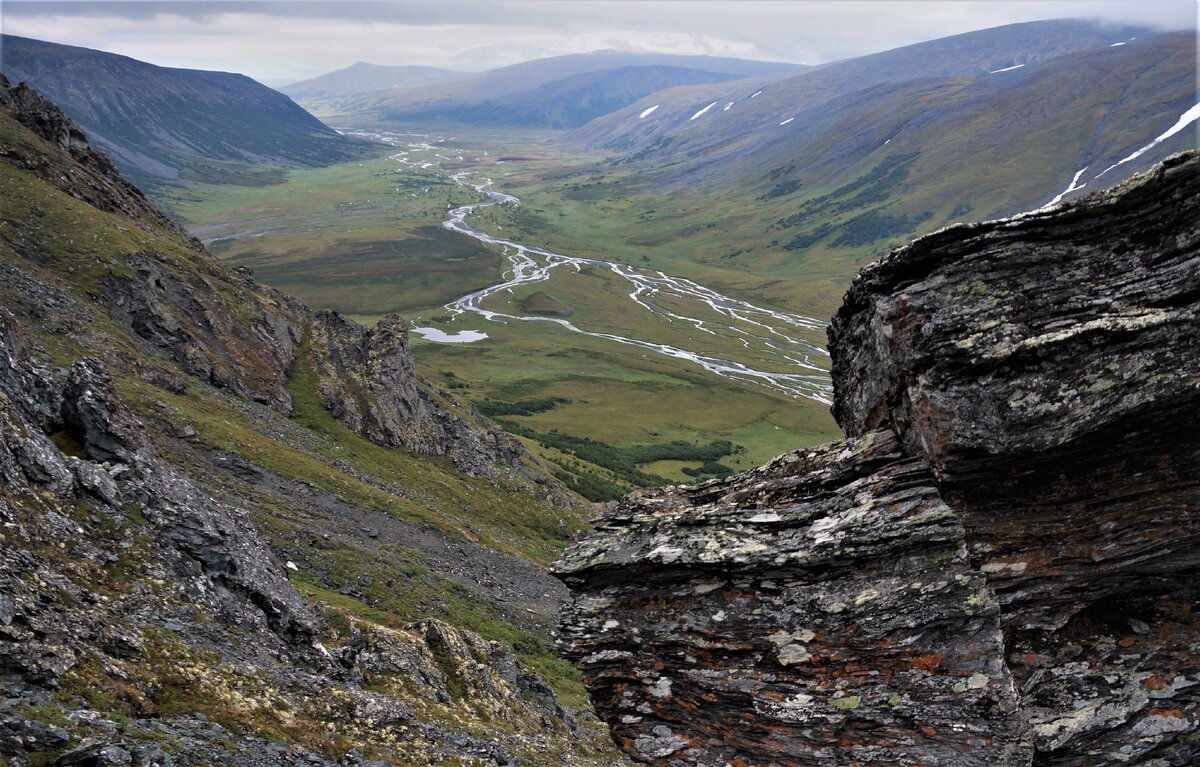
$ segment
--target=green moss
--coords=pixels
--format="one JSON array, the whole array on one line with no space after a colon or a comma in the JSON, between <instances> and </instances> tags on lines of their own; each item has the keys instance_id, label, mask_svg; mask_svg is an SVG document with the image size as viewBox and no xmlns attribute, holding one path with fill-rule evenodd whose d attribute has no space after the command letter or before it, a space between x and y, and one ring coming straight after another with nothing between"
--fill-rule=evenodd
<instances>
[{"instance_id":1,"label":"green moss","mask_svg":"<svg viewBox=\"0 0 1200 767\"><path fill-rule=\"evenodd\" d=\"M839 698L834 698L830 700L830 707L839 711L851 711L857 709L861 704L862 700L860 696L847 696Z\"/></svg>"},{"instance_id":2,"label":"green moss","mask_svg":"<svg viewBox=\"0 0 1200 767\"><path fill-rule=\"evenodd\" d=\"M123 509L126 515L131 521L140 526L144 526L148 524L148 520L143 513L144 506L139 502L135 502L124 505Z\"/></svg>"}]
</instances>

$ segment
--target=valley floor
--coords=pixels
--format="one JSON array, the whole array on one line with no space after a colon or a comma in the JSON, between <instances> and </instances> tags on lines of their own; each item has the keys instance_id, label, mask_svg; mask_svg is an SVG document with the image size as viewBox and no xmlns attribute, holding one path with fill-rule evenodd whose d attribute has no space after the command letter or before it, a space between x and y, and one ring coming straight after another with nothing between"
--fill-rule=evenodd
<instances>
[{"instance_id":1,"label":"valley floor","mask_svg":"<svg viewBox=\"0 0 1200 767\"><path fill-rule=\"evenodd\" d=\"M603 236L580 243L574 217L561 226L542 213L559 202L529 180L572 172L595 157L567 155L553 137L521 135L431 136L388 134L395 145L376 158L315 170L290 171L282 184L256 187L193 186L167 202L226 262L255 269L256 276L319 307L330 307L368 323L389 312L400 312L417 326L447 333L485 333L488 338L472 343L439 343L412 336L420 370L432 381L465 395L556 466L561 479L593 501L616 497L631 486L686 481L746 469L789 449L827 441L835 432L827 407L823 320L792 313L701 263L687 264L665 245L634 254L614 236L612 255ZM490 178L503 199L510 185L533 193L532 201L461 210L489 199L474 187ZM458 233L442 226L455 207L460 209ZM550 257L537 251L548 243L570 256ZM702 281L715 276L724 295ZM572 216L586 215L588 206L576 206ZM632 211L630 229L640 226Z\"/></svg>"}]
</instances>

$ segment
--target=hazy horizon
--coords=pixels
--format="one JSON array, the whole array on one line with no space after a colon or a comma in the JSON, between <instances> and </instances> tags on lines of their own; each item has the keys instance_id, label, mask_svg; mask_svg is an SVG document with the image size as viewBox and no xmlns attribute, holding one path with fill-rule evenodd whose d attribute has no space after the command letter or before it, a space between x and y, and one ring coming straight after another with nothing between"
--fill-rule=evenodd
<instances>
[{"instance_id":1,"label":"hazy horizon","mask_svg":"<svg viewBox=\"0 0 1200 767\"><path fill-rule=\"evenodd\" d=\"M1159 0L1136 5L1108 0L881 2L877 0L740 2L630 2L607 0L562 3L513 0L491 3L468 0L438 4L403 2L172 2L61 2L57 0L19 0L5 3L0 11L0 32L117 53L163 66L240 72L273 85L306 79L360 62L394 66L418 65L477 71L558 55L612 49L633 52L720 56L811 64L819 64L966 32L1020 22L1064 17L1169 29L1197 29L1197 5L1191 0Z\"/></svg>"}]
</instances>

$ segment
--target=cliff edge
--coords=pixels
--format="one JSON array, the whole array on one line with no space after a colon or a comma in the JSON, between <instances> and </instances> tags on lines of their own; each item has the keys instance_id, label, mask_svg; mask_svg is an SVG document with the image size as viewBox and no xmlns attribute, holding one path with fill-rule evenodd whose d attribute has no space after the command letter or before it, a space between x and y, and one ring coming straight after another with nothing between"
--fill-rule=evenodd
<instances>
[{"instance_id":1,"label":"cliff edge","mask_svg":"<svg viewBox=\"0 0 1200 767\"><path fill-rule=\"evenodd\" d=\"M897 250L856 277L830 329L836 416L848 440L786 455L752 472L699 485L633 493L608 510L595 532L554 566L573 594L560 619L559 645L581 670L592 699L620 746L637 761L660 765L1091 765L1114 764L1192 765L1200 761L1200 511L1200 333L1200 158L1193 152L1176 156L1111 191L1010 219L950 227Z\"/></svg>"}]
</instances>

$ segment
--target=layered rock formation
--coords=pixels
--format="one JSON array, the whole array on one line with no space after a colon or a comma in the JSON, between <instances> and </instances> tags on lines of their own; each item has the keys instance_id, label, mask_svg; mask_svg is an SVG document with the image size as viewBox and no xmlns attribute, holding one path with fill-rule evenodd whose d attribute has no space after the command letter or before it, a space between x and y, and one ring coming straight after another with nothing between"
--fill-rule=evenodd
<instances>
[{"instance_id":1,"label":"layered rock formation","mask_svg":"<svg viewBox=\"0 0 1200 767\"><path fill-rule=\"evenodd\" d=\"M388 315L370 330L330 310L315 313L311 327L312 364L319 379L322 404L338 421L377 444L393 447L404 447L423 453L448 456L459 469L474 474L489 474L496 466L519 470L533 461L521 443L493 425L483 425L472 407L461 414L452 412L454 405L437 401L431 392L419 384L409 344L407 323L397 315ZM564 504L568 494L558 493Z\"/></svg>"},{"instance_id":2,"label":"layered rock formation","mask_svg":"<svg viewBox=\"0 0 1200 767\"><path fill-rule=\"evenodd\" d=\"M1015 219L952 227L900 249L858 275L830 329L837 417L849 440L788 455L752 472L692 487L635 493L608 510L595 534L556 563L556 572L574 592L561 618L560 645L582 671L594 702L622 748L637 760L658 765L1191 765L1200 759L1200 511L1200 333L1200 159L1180 155L1115 190Z\"/></svg>"}]
</instances>

